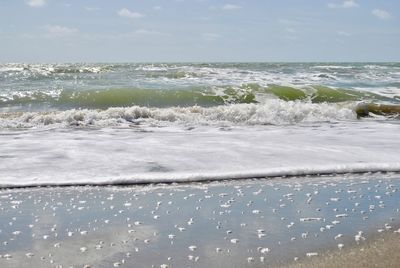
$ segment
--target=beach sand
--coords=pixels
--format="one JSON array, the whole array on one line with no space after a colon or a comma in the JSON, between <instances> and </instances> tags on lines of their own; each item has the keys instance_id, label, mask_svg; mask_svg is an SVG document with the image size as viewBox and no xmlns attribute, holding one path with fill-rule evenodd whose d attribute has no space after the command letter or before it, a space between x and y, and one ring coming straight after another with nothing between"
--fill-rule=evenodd
<instances>
[{"instance_id":1,"label":"beach sand","mask_svg":"<svg viewBox=\"0 0 400 268\"><path fill-rule=\"evenodd\" d=\"M363 264L380 267L393 267L398 261L397 251L400 235L397 231L400 225L399 194L400 182L398 174L376 174L280 178L183 184L88 187L55 187L0 190L0 267L264 267L268 266L305 267L369 267Z\"/></svg>"},{"instance_id":2,"label":"beach sand","mask_svg":"<svg viewBox=\"0 0 400 268\"><path fill-rule=\"evenodd\" d=\"M388 232L377 236L370 239L370 241L361 245L358 245L344 251L334 251L326 252L320 256L307 259L286 265L285 268L320 267L332 268L339 267L344 268L363 267L367 268L372 267L383 267L388 268L392 267L395 268L400 266L400 256L398 253L400 250L400 235L397 231L394 235L393 232Z\"/></svg>"}]
</instances>

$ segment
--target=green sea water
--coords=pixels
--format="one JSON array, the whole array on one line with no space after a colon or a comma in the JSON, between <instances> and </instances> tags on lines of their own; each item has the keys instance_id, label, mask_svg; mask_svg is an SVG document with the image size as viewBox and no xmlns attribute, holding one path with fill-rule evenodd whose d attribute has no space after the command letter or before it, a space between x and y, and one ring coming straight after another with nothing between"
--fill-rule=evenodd
<instances>
[{"instance_id":1,"label":"green sea water","mask_svg":"<svg viewBox=\"0 0 400 268\"><path fill-rule=\"evenodd\" d=\"M31 112L42 114L84 110L92 114L112 108L121 108L150 109L157 114L171 114L179 110L179 116L186 113L193 114L182 108L191 108L202 109L202 114L219 113L221 109L225 111L222 116L215 116L220 120L237 121L238 116L232 117L232 110L247 114L249 109L265 112L276 112L276 101L280 101L279 108L288 113L295 111L317 114L326 113L326 103L330 108L337 109L336 115L330 111L333 120L342 119L341 115L343 107L352 110L358 115L368 115L371 111L376 114L397 114L397 106L400 102L400 64L396 63L174 63L88 64L11 64L0 64L0 118L6 118L6 122L0 122L2 126L18 125L20 121L31 121ZM19 118L17 123L10 122L11 118ZM330 120L324 115L315 117ZM25 116L21 119L13 113ZM380 109L381 105L385 105L385 109ZM53 119L44 121L53 123ZM294 113L292 118L299 118ZM60 121L58 113L56 122ZM297 109L291 109L294 104ZM171 118L177 118L175 113Z\"/></svg>"}]
</instances>

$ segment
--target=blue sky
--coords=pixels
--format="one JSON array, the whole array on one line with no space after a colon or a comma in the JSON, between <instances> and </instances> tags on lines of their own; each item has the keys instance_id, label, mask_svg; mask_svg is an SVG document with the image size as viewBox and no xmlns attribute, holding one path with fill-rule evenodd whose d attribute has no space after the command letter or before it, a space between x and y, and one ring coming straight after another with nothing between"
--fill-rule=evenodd
<instances>
[{"instance_id":1,"label":"blue sky","mask_svg":"<svg viewBox=\"0 0 400 268\"><path fill-rule=\"evenodd\" d=\"M242 0L222 1L200 0L10 0L1 0L0 5L0 62L98 62L223 61L400 61L400 0Z\"/></svg>"}]
</instances>

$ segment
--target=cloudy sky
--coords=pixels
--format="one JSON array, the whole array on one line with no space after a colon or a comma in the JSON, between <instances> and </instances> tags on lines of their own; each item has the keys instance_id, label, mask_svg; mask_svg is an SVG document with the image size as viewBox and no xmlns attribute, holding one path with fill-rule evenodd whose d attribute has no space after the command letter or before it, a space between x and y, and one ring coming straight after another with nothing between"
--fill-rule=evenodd
<instances>
[{"instance_id":1,"label":"cloudy sky","mask_svg":"<svg viewBox=\"0 0 400 268\"><path fill-rule=\"evenodd\" d=\"M229 1L207 0L16 0L5 1L1 0L0 5L0 62L88 62L199 61L400 61L400 0L235 0Z\"/></svg>"}]
</instances>

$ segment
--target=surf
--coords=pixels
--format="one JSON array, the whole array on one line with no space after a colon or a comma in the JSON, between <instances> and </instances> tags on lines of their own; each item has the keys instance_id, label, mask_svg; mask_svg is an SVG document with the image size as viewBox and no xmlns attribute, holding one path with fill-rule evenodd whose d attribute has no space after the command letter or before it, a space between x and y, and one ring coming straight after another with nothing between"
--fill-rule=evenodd
<instances>
[{"instance_id":1,"label":"surf","mask_svg":"<svg viewBox=\"0 0 400 268\"><path fill-rule=\"evenodd\" d=\"M164 183L243 179L317 175L378 172L400 172L398 124L387 124L342 122L337 124L313 124L306 126L273 126L219 127L215 128L205 127L186 128L182 127L159 127L153 126L125 128L66 129L55 128L45 129L28 129L0 132L2 142L0 156L1 187L49 186L62 185L104 185L150 183Z\"/></svg>"},{"instance_id":2,"label":"surf","mask_svg":"<svg viewBox=\"0 0 400 268\"><path fill-rule=\"evenodd\" d=\"M152 64L129 63L125 64L0 64L0 173L2 177L0 184L4 187L62 185L92 185L181 182L291 176L302 176L378 172L399 172L399 141L398 137L400 92L397 86L400 68L398 64L337 63L333 64L313 63L200 63Z\"/></svg>"}]
</instances>

